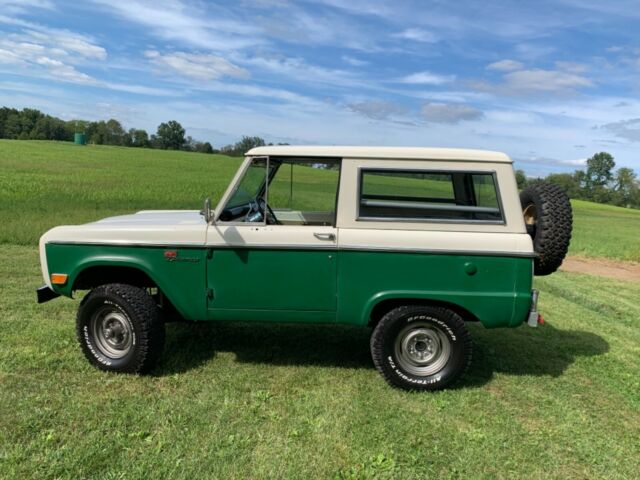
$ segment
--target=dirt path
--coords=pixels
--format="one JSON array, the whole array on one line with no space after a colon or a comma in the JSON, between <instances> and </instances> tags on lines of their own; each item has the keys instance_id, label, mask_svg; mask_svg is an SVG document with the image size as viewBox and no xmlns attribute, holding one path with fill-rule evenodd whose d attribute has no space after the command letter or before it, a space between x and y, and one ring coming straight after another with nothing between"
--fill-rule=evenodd
<instances>
[{"instance_id":1,"label":"dirt path","mask_svg":"<svg viewBox=\"0 0 640 480\"><path fill-rule=\"evenodd\" d=\"M562 271L600 276L621 280L628 281L640 282L640 264L633 262L626 262L600 258L574 257L565 258L561 267Z\"/></svg>"}]
</instances>

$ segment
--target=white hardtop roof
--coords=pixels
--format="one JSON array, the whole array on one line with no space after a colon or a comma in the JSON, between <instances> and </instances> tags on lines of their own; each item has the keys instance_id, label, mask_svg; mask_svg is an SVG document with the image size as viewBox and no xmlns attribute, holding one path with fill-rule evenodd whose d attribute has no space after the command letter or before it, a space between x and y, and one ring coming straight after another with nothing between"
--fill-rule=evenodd
<instances>
[{"instance_id":1,"label":"white hardtop roof","mask_svg":"<svg viewBox=\"0 0 640 480\"><path fill-rule=\"evenodd\" d=\"M504 153L492 151L467 149L410 147L381 147L359 146L265 146L251 149L246 156L282 156L305 157L336 157L350 159L357 159L370 158L391 160L395 159L438 160L461 161L489 162L512 163L511 159Z\"/></svg>"}]
</instances>

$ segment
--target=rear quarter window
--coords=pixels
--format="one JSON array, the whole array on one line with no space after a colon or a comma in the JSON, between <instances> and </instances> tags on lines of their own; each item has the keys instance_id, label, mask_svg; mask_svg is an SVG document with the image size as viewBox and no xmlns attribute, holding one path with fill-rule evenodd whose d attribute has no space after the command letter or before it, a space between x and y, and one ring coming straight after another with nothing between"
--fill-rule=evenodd
<instances>
[{"instance_id":1,"label":"rear quarter window","mask_svg":"<svg viewBox=\"0 0 640 480\"><path fill-rule=\"evenodd\" d=\"M391 220L504 223L494 172L428 171L392 169L365 169L360 169L360 175L358 220Z\"/></svg>"}]
</instances>

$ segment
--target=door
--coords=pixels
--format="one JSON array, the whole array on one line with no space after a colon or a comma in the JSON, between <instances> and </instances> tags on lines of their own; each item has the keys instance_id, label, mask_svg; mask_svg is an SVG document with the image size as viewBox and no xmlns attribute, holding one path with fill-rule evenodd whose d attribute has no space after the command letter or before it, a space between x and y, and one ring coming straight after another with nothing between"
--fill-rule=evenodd
<instances>
[{"instance_id":1,"label":"door","mask_svg":"<svg viewBox=\"0 0 640 480\"><path fill-rule=\"evenodd\" d=\"M332 161L330 169L317 159L305 161L301 159L269 159L265 162L264 156L247 170L248 180L238 179L238 197L232 195L222 215L223 220L209 226L207 237L207 264L208 310L210 319L294 321L335 321L337 283L337 242L338 232L335 226L335 202L339 170ZM256 186L257 171L265 165L265 185Z\"/></svg>"}]
</instances>

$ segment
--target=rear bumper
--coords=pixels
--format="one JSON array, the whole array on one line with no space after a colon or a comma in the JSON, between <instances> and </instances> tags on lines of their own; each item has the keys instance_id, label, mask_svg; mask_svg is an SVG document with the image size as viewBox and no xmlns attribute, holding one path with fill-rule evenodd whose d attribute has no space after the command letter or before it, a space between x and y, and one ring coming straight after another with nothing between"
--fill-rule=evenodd
<instances>
[{"instance_id":1,"label":"rear bumper","mask_svg":"<svg viewBox=\"0 0 640 480\"><path fill-rule=\"evenodd\" d=\"M61 295L55 292L48 286L44 285L36 290L37 296L37 303L41 304L56 298Z\"/></svg>"},{"instance_id":2,"label":"rear bumper","mask_svg":"<svg viewBox=\"0 0 640 480\"><path fill-rule=\"evenodd\" d=\"M527 324L531 327L537 327L537 325L542 323L540 318L542 318L538 312L537 307L539 292L537 289L532 289L531 306L527 318Z\"/></svg>"}]
</instances>

